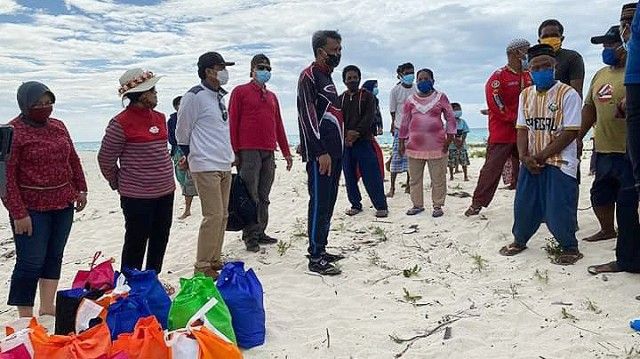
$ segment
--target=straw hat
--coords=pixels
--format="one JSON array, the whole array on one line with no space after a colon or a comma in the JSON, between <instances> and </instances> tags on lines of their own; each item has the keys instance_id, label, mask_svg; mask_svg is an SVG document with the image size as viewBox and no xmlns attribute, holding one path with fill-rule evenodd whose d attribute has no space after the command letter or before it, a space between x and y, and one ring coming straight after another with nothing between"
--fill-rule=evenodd
<instances>
[{"instance_id":1,"label":"straw hat","mask_svg":"<svg viewBox=\"0 0 640 359\"><path fill-rule=\"evenodd\" d=\"M129 93L135 93L147 91L154 87L161 77L162 76L156 76L150 71L146 71L140 68L134 68L126 71L119 79L120 85L118 92L121 97Z\"/></svg>"}]
</instances>

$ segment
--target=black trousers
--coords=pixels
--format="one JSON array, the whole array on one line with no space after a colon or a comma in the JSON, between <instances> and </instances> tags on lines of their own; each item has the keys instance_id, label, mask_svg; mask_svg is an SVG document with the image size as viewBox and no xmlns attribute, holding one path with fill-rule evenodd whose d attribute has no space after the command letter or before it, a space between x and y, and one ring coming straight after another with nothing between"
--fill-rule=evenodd
<instances>
[{"instance_id":1,"label":"black trousers","mask_svg":"<svg viewBox=\"0 0 640 359\"><path fill-rule=\"evenodd\" d=\"M308 209L308 229L309 245L308 252L313 259L320 258L326 247L333 213L337 197L342 166L341 159L332 158L331 176L319 174L319 164L317 160L308 161L306 166L308 177L308 189L310 198Z\"/></svg>"},{"instance_id":2,"label":"black trousers","mask_svg":"<svg viewBox=\"0 0 640 359\"><path fill-rule=\"evenodd\" d=\"M122 253L121 268L133 268L141 270L146 251L146 270L153 270L160 274L172 223L174 193L162 197L151 199L144 199L125 197L121 197L121 206L125 220L125 239Z\"/></svg>"}]
</instances>

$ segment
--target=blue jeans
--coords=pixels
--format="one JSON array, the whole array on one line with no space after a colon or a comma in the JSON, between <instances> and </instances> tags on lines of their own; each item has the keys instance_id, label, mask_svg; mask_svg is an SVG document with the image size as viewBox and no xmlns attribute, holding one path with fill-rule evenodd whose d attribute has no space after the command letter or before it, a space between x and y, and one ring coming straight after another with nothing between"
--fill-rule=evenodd
<instances>
[{"instance_id":1,"label":"blue jeans","mask_svg":"<svg viewBox=\"0 0 640 359\"><path fill-rule=\"evenodd\" d=\"M577 199L578 187L576 179L564 173L558 168L547 164L539 175L532 174L523 164L520 169L514 204L514 216L513 235L517 244L526 245L529 240L536 233L543 221L546 222L547 227L558 242L563 250L577 250L578 244L575 234L577 225Z\"/></svg>"},{"instance_id":2,"label":"blue jeans","mask_svg":"<svg viewBox=\"0 0 640 359\"><path fill-rule=\"evenodd\" d=\"M64 250L72 225L74 213L73 206L65 209L41 212L29 211L32 223L33 232L31 236L13 234L16 248L16 264L11 279L8 305L33 307L39 279L49 279L56 280L60 278L61 268Z\"/></svg>"},{"instance_id":3,"label":"blue jeans","mask_svg":"<svg viewBox=\"0 0 640 359\"><path fill-rule=\"evenodd\" d=\"M343 162L343 168L348 198L352 208L362 209L362 197L358 185L358 180L356 176L357 169L359 169L365 188L376 210L387 210L387 203L384 188L383 180L374 148L370 139L360 139L355 142L352 147L345 147Z\"/></svg>"},{"instance_id":4,"label":"blue jeans","mask_svg":"<svg viewBox=\"0 0 640 359\"><path fill-rule=\"evenodd\" d=\"M626 154L615 154L601 153L597 155L596 168L596 176L591 191L591 201L594 207L606 206L616 204L616 217L618 228L618 233L616 249L616 259L618 267L622 270L629 272L640 272L640 241L638 237L640 226L638 215L638 196L635 188L631 162Z\"/></svg>"}]
</instances>

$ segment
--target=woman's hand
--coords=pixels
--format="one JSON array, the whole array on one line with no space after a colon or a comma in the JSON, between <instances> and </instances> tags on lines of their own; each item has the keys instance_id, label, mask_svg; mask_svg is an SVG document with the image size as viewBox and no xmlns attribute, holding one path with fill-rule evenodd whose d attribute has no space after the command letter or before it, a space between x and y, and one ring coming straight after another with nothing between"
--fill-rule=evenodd
<instances>
[{"instance_id":1,"label":"woman's hand","mask_svg":"<svg viewBox=\"0 0 640 359\"><path fill-rule=\"evenodd\" d=\"M17 220L14 220L14 230L16 235L24 235L31 236L33 232L32 226L32 222L30 216Z\"/></svg>"},{"instance_id":2,"label":"woman's hand","mask_svg":"<svg viewBox=\"0 0 640 359\"><path fill-rule=\"evenodd\" d=\"M75 208L76 212L80 212L84 210L87 204L87 192L80 192L76 201L76 205Z\"/></svg>"}]
</instances>

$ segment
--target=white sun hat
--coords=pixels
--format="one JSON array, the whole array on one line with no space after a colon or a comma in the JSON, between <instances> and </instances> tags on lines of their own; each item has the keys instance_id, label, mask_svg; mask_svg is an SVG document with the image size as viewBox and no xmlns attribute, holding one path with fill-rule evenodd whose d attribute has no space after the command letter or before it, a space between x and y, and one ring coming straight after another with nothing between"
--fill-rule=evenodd
<instances>
[{"instance_id":1,"label":"white sun hat","mask_svg":"<svg viewBox=\"0 0 640 359\"><path fill-rule=\"evenodd\" d=\"M162 76L156 76L150 71L139 68L135 68L126 71L119 79L120 87L118 90L119 95L122 96L129 93L145 92L153 88Z\"/></svg>"}]
</instances>

